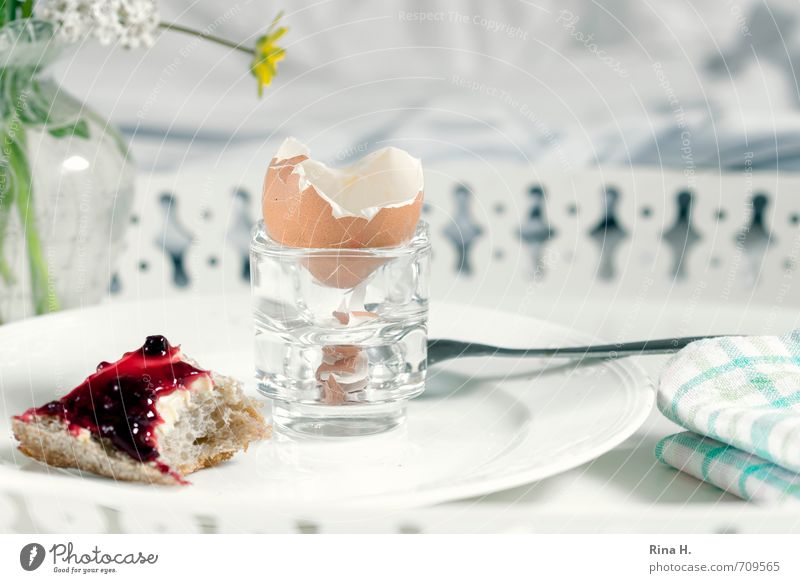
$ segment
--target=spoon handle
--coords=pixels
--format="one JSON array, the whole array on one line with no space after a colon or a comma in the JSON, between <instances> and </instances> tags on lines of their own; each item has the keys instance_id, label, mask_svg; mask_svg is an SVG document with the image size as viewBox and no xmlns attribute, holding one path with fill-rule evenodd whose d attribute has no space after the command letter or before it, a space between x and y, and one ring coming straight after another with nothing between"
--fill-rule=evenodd
<instances>
[{"instance_id":1,"label":"spoon handle","mask_svg":"<svg viewBox=\"0 0 800 583\"><path fill-rule=\"evenodd\" d=\"M667 354L676 352L691 343L696 341L720 336L693 336L685 337L638 341L622 343L573 347L521 349L513 348L503 348L485 344L471 343L446 339L432 339L428 341L428 366L448 360L461 357L499 356L503 357L574 358L606 358L615 359L629 356Z\"/></svg>"}]
</instances>

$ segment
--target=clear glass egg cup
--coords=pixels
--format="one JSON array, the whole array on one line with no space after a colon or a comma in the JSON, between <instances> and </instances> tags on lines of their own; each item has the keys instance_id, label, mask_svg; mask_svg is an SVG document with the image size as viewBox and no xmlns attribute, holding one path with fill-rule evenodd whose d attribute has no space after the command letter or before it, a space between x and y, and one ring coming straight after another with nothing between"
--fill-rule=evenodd
<instances>
[{"instance_id":1,"label":"clear glass egg cup","mask_svg":"<svg viewBox=\"0 0 800 583\"><path fill-rule=\"evenodd\" d=\"M423 392L426 372L428 302L431 247L426 223L420 222L412 239L405 245L389 248L341 249L309 249L282 246L269 238L261 221L253 231L250 254L255 331L255 364L258 389L273 401L273 420L279 430L323 437L357 436L381 433L399 426L405 421L407 401Z\"/></svg>"}]
</instances>

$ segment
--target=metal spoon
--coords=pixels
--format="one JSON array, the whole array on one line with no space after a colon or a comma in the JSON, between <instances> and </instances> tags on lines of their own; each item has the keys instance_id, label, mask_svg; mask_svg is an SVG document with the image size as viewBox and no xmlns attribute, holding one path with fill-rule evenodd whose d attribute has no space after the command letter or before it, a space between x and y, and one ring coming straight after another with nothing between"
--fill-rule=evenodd
<instances>
[{"instance_id":1,"label":"metal spoon","mask_svg":"<svg viewBox=\"0 0 800 583\"><path fill-rule=\"evenodd\" d=\"M571 358L577 359L592 358L614 359L631 356L665 354L674 353L691 343L700 340L721 337L710 335L650 340L611 344L574 347L521 349L496 347L496 346L445 339L432 339L428 340L427 365L431 366L447 360L462 357L497 356L506 357Z\"/></svg>"}]
</instances>

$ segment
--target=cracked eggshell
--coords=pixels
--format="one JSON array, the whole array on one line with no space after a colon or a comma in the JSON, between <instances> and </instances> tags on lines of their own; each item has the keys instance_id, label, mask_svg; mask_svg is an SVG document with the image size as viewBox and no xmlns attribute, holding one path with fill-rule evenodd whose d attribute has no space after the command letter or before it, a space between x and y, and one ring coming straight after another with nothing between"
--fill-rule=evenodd
<instances>
[{"instance_id":1,"label":"cracked eggshell","mask_svg":"<svg viewBox=\"0 0 800 583\"><path fill-rule=\"evenodd\" d=\"M265 178L262 201L264 223L267 233L274 241L287 246L312 249L337 249L331 255L307 258L307 266L317 280L326 285L341 288L349 288L359 284L385 261L378 259L354 256L345 250L381 247L393 247L406 243L413 237L420 216L423 199L423 175L421 162L398 148L384 148L369 154L348 167L337 169L311 159L309 148L293 138L287 138L271 162Z\"/></svg>"},{"instance_id":2,"label":"cracked eggshell","mask_svg":"<svg viewBox=\"0 0 800 583\"><path fill-rule=\"evenodd\" d=\"M406 243L412 238L419 220L423 198L423 176L421 162L401 149L391 147L378 150L364 157L350 166L340 169L332 168L310 158L309 148L289 137L282 145L271 162L264 183L262 202L265 227L270 237L283 245L306 248L345 248L392 247Z\"/></svg>"}]
</instances>

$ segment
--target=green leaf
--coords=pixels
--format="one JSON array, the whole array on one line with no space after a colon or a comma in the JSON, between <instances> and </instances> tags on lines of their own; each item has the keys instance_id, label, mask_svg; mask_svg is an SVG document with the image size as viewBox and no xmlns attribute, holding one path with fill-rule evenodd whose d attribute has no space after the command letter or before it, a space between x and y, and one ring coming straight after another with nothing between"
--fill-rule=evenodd
<instances>
[{"instance_id":1,"label":"green leaf","mask_svg":"<svg viewBox=\"0 0 800 583\"><path fill-rule=\"evenodd\" d=\"M85 120L81 119L72 124L52 128L48 128L48 132L54 137L59 138L71 136L79 137L84 139L88 139L90 134L88 125Z\"/></svg>"}]
</instances>

